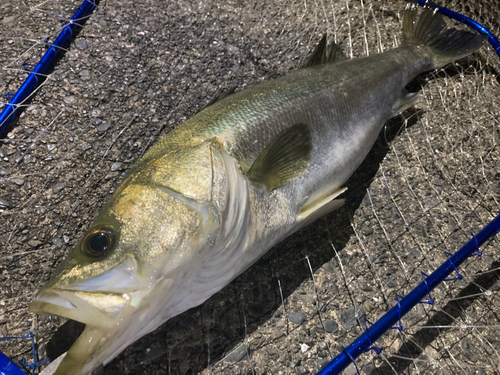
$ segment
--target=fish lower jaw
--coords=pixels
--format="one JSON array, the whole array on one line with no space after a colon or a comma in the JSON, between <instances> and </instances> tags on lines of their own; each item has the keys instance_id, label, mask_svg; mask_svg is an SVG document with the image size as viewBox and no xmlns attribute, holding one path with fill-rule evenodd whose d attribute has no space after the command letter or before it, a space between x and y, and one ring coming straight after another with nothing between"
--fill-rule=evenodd
<instances>
[{"instance_id":1,"label":"fish lower jaw","mask_svg":"<svg viewBox=\"0 0 500 375\"><path fill-rule=\"evenodd\" d=\"M37 296L36 300L29 307L30 311L40 314L54 314L78 321L86 324L84 331L71 346L66 355L56 369L55 375L86 375L102 364L108 363L127 346L137 338L135 330L130 331L131 319L135 308L129 305L123 309L121 318L114 319L94 309L93 311L84 304L68 300L50 293L49 297L44 294Z\"/></svg>"},{"instance_id":2,"label":"fish lower jaw","mask_svg":"<svg viewBox=\"0 0 500 375\"><path fill-rule=\"evenodd\" d=\"M170 316L157 320L151 319L148 308L155 303L157 294L150 295L151 291L140 291L121 295L109 293L85 293L75 290L66 290L54 288L48 288L41 290L29 307L30 311L39 314L51 314L58 315L87 324L84 331L73 344L57 368L55 374L62 375L80 375L89 374L101 364L106 365L130 344L153 329ZM158 286L162 291L161 295L166 295L175 284L170 280L165 280ZM162 305L157 307L161 311ZM108 298L112 301L103 301ZM96 296L92 301L91 296Z\"/></svg>"},{"instance_id":3,"label":"fish lower jaw","mask_svg":"<svg viewBox=\"0 0 500 375\"><path fill-rule=\"evenodd\" d=\"M114 335L112 331L108 331L87 325L80 336L71 347L62 361L56 369L55 375L84 375L89 374L103 362L105 351L100 352L100 349L109 345L109 341L113 339Z\"/></svg>"}]
</instances>

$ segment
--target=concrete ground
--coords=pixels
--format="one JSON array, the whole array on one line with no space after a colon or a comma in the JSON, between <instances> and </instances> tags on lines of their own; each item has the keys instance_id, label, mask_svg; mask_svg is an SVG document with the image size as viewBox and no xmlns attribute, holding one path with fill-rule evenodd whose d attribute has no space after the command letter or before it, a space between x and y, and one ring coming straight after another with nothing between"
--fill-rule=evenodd
<instances>
[{"instance_id":1,"label":"concrete ground","mask_svg":"<svg viewBox=\"0 0 500 375\"><path fill-rule=\"evenodd\" d=\"M28 107L0 146L0 337L35 333L39 357L55 358L68 349L83 327L55 316L35 316L26 307L68 251L75 245L130 168L157 139L202 109L217 92L237 85L239 90L279 76L300 66L324 32L341 45L348 57L356 58L388 50L400 43L404 1L362 0L213 1L103 0ZM453 253L493 218L500 209L499 137L500 123L500 59L487 45L481 51L451 67L424 75L414 86L424 86L418 103L400 117L390 120L366 161L348 182L347 205L278 244L254 266L204 304L174 318L128 348L100 372L106 374L312 374L364 331L364 315L372 322L396 303L394 295L404 296L421 281L421 272L430 273L446 260L445 251ZM464 280L442 283L432 294L436 305L420 304L402 319L403 331L392 330L376 342L383 354L368 352L355 361L362 374L492 374L500 372L500 293L500 243L497 237L482 249L484 256L471 258L460 269ZM71 15L79 1L50 0L46 2L5 0L0 5L0 92L15 92L26 75L21 62L35 63L44 51L43 39L54 40L62 26L58 18ZM491 1L452 1L445 4L476 19L500 35L499 10ZM0 350L17 361L32 354L28 340L0 341ZM344 373L356 374L353 364Z\"/></svg>"}]
</instances>

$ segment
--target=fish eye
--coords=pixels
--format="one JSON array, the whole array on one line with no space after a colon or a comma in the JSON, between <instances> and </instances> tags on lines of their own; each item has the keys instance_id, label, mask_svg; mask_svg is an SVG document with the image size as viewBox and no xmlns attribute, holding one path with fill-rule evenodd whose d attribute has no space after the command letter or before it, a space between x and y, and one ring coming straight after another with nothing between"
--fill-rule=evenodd
<instances>
[{"instance_id":1,"label":"fish eye","mask_svg":"<svg viewBox=\"0 0 500 375\"><path fill-rule=\"evenodd\" d=\"M110 226L99 226L90 230L83 240L81 249L84 255L91 257L99 257L103 256L107 254L111 251L114 246L116 241L114 229Z\"/></svg>"}]
</instances>

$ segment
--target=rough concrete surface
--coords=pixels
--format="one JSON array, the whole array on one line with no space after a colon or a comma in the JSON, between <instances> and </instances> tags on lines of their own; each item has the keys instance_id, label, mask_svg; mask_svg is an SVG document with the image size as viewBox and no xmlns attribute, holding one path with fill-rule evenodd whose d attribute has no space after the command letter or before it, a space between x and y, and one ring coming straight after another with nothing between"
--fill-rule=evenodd
<instances>
[{"instance_id":1,"label":"rough concrete surface","mask_svg":"<svg viewBox=\"0 0 500 375\"><path fill-rule=\"evenodd\" d=\"M83 327L55 316L36 316L27 311L28 303L93 220L132 164L159 138L204 107L217 91L237 85L238 90L274 78L300 66L325 31L341 45L348 56L355 58L389 49L400 42L404 1L365 0L208 1L108 0L101 3L0 146L0 337L35 332L39 357L55 358L67 349ZM500 210L499 136L500 122L500 62L487 45L481 51L451 67L425 75L413 86L424 89L416 106L388 123L368 158L348 183L347 205L278 244L254 266L204 304L176 317L129 347L100 372L106 374L312 374L364 331L364 317L372 322L396 303L394 295L404 296L421 281L421 272L430 273L447 259L443 251L454 252ZM391 330L375 343L384 350L380 356L368 351L355 362L362 374L492 374L500 372L499 299L500 242L497 237L484 246L482 258L470 258L459 270L465 279L441 284L432 294L436 305L420 304L402 319L404 331ZM54 40L62 26L60 16L69 17L79 2L56 0L45 2L4 0L0 5L0 92L15 92L26 75L21 63L35 63L44 51L43 39ZM498 34L500 14L494 1L452 1L445 4L478 20ZM0 341L0 350L17 361L30 356L31 346L27 340ZM353 364L344 373L356 374Z\"/></svg>"}]
</instances>

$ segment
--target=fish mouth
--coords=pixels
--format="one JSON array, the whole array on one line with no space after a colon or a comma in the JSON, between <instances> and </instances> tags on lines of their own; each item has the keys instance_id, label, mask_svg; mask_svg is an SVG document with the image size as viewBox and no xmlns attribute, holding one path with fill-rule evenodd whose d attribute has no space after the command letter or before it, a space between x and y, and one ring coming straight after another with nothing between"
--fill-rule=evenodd
<instances>
[{"instance_id":1,"label":"fish mouth","mask_svg":"<svg viewBox=\"0 0 500 375\"><path fill-rule=\"evenodd\" d=\"M130 305L131 297L128 293L121 294L97 292L88 292L50 288L46 290L41 290L30 305L29 310L34 313L41 315L46 314L58 315L70 319L86 324L103 328L110 328L116 324L116 321L126 307Z\"/></svg>"},{"instance_id":2,"label":"fish mouth","mask_svg":"<svg viewBox=\"0 0 500 375\"><path fill-rule=\"evenodd\" d=\"M90 278L82 279L72 283L60 278L49 284L40 290L28 308L31 312L41 315L50 314L60 316L86 324L84 331L71 347L62 361L57 368L56 374L87 374L100 365L108 363L126 347L138 337L137 332L140 328L139 322L145 309L143 302L149 298L149 294L158 280L154 280L150 277L142 278L138 275L136 260L127 257L122 263L107 271Z\"/></svg>"},{"instance_id":3,"label":"fish mouth","mask_svg":"<svg viewBox=\"0 0 500 375\"><path fill-rule=\"evenodd\" d=\"M39 314L54 314L86 324L84 331L71 347L66 356L57 368L55 373L60 375L69 374L88 374L95 368L106 361L113 353L112 344L119 332L127 322L135 309L130 303L132 298L127 294L123 294L96 292L84 292L76 290L66 290L49 288L41 290L29 307L29 311Z\"/></svg>"},{"instance_id":4,"label":"fish mouth","mask_svg":"<svg viewBox=\"0 0 500 375\"><path fill-rule=\"evenodd\" d=\"M30 311L40 315L45 314L54 314L94 326L104 328L109 328L115 325L118 318L123 318L123 311L130 305L137 306L143 296L142 291L147 290L147 282L141 281L137 273L137 265L135 259L127 258L119 265L108 271L87 279L68 284L60 280L54 284L41 289L29 307Z\"/></svg>"}]
</instances>

